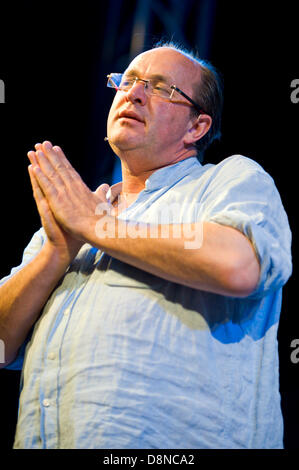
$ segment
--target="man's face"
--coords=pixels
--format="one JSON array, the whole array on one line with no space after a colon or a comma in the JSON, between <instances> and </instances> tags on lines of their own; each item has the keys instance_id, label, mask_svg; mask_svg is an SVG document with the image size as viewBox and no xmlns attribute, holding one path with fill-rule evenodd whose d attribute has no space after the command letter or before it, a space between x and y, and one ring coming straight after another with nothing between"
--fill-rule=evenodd
<instances>
[{"instance_id":1,"label":"man's face","mask_svg":"<svg viewBox=\"0 0 299 470\"><path fill-rule=\"evenodd\" d=\"M154 166L162 166L169 161L184 148L183 139L190 126L190 103L182 97L176 93L172 101L154 95L146 96L143 82L138 82L128 91L117 91L109 113L107 126L109 142L116 154L120 156L124 153L132 152L140 152L144 158ZM151 50L137 56L125 72L142 79L151 79L158 75L162 75L169 86L175 85L183 90L187 94L192 97L193 91L193 84L199 73L198 67L182 54L172 49L166 47Z\"/></svg>"}]
</instances>

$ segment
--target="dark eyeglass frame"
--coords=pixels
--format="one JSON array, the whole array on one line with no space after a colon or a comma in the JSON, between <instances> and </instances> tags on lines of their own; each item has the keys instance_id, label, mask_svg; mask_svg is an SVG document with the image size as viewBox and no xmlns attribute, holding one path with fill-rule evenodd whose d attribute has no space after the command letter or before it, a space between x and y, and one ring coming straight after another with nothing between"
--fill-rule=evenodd
<instances>
[{"instance_id":1,"label":"dark eyeglass frame","mask_svg":"<svg viewBox=\"0 0 299 470\"><path fill-rule=\"evenodd\" d=\"M180 89L174 85L171 85L170 88L176 91L189 101L195 108L199 113L200 114L207 114L200 106L185 93Z\"/></svg>"}]
</instances>

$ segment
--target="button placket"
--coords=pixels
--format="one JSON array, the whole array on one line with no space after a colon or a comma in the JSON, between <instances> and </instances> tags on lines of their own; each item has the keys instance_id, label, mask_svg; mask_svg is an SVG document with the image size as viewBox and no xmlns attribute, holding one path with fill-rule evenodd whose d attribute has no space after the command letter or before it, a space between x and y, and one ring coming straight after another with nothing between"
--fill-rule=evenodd
<instances>
[{"instance_id":1,"label":"button placket","mask_svg":"<svg viewBox=\"0 0 299 470\"><path fill-rule=\"evenodd\" d=\"M64 317L68 317L71 311L72 310L68 307L69 308L66 308L63 312Z\"/></svg>"},{"instance_id":2,"label":"button placket","mask_svg":"<svg viewBox=\"0 0 299 470\"><path fill-rule=\"evenodd\" d=\"M53 360L56 358L56 354L52 351L50 353L49 351L48 358L48 359L52 361Z\"/></svg>"}]
</instances>

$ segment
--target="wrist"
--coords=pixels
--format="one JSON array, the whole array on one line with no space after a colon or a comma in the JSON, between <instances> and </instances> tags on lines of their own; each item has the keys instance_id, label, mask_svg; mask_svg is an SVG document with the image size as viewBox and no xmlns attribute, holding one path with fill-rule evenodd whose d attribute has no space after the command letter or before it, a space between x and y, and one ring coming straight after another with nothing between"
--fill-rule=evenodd
<instances>
[{"instance_id":1,"label":"wrist","mask_svg":"<svg viewBox=\"0 0 299 470\"><path fill-rule=\"evenodd\" d=\"M47 240L46 241L41 250L39 254L41 261L45 263L50 270L51 268L56 271L63 272L67 269L73 258L68 252L62 253L57 247Z\"/></svg>"}]
</instances>

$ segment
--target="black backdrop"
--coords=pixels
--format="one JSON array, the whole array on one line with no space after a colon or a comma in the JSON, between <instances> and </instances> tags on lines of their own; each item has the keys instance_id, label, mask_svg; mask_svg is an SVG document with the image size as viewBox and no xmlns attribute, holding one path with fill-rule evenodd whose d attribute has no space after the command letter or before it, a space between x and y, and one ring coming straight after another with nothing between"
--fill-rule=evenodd
<instances>
[{"instance_id":1,"label":"black backdrop","mask_svg":"<svg viewBox=\"0 0 299 470\"><path fill-rule=\"evenodd\" d=\"M120 70L128 58L134 17L138 2L119 2L121 9L118 13L119 29L114 35L113 49L107 49L107 41L113 38L107 29L111 2L101 3L87 0L83 3L22 1L1 6L0 78L5 82L5 104L0 104L1 206L1 250L0 277L8 274L12 266L19 264L23 250L40 223L33 199L27 171L28 162L26 155L35 143L47 139L62 147L72 163L92 190L103 181L110 182L115 158L103 140L106 134L106 119L112 95L105 87L107 73ZM258 161L274 178L289 218L293 236L293 275L285 287L279 333L280 371L280 383L285 424L285 445L287 449L298 448L299 388L299 364L291 362L291 341L299 337L298 311L295 304L297 245L297 170L296 163L298 152L296 129L299 112L299 105L291 101L291 82L298 77L296 54L296 13L292 3L263 2L263 8L256 2L233 2L215 1L209 12L209 39L202 53L223 73L225 84L225 103L223 121L223 138L206 153L206 161L215 163L232 154L240 153ZM11 448L17 411L19 372L0 370L1 447ZM191 11L195 3L190 1L190 13L185 19L183 43L187 46L202 48L198 41L196 15ZM156 19L146 29L145 48L161 37L183 40L176 32L163 29L163 24ZM162 4L170 10L175 2L165 0ZM118 68L113 69L114 61Z\"/></svg>"}]
</instances>

